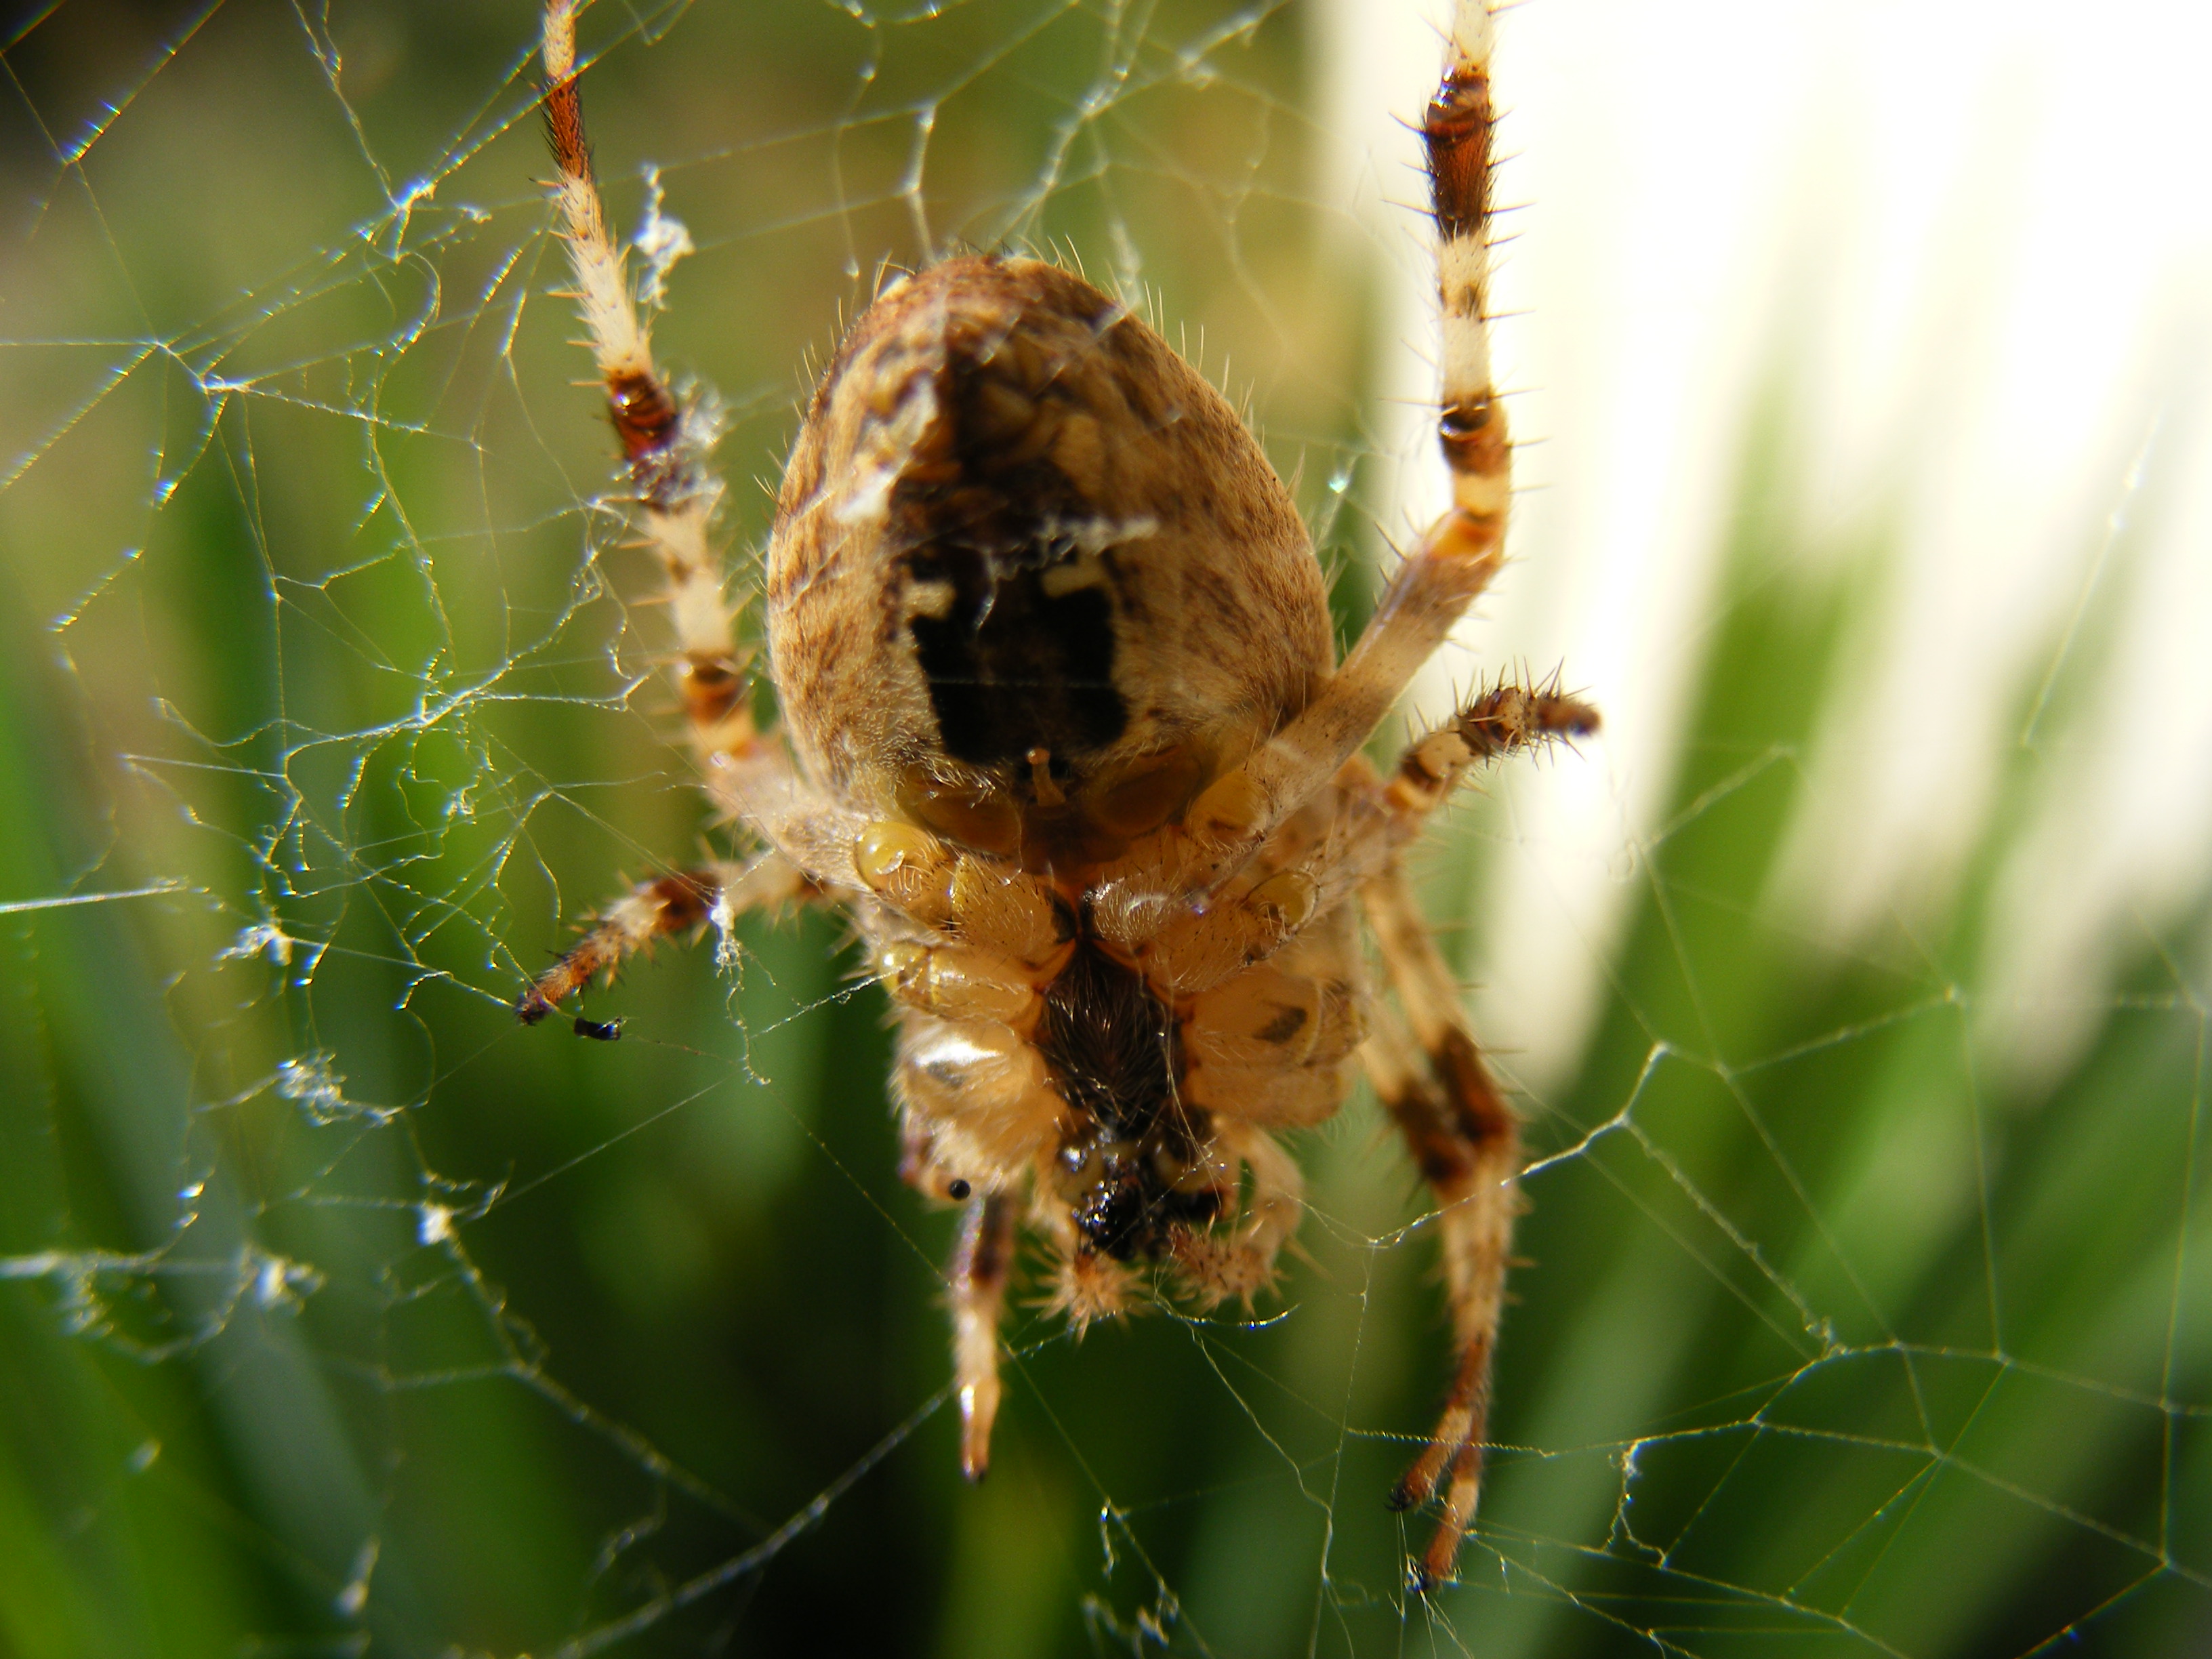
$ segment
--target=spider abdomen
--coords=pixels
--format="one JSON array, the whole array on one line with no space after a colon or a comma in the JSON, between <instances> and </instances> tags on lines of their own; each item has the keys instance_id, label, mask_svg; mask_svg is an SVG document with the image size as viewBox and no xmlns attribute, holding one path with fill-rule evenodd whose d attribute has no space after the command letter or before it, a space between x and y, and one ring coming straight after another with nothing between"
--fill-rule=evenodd
<instances>
[{"instance_id":1,"label":"spider abdomen","mask_svg":"<svg viewBox=\"0 0 2212 1659\"><path fill-rule=\"evenodd\" d=\"M1040 262L971 257L931 266L890 288L851 329L817 392L786 476L767 568L767 626L776 682L800 764L839 795L984 851L1042 861L1097 860L1176 813L1205 784L1304 707L1334 662L1323 580L1296 505L1226 400L1127 309L1072 274Z\"/></svg>"}]
</instances>

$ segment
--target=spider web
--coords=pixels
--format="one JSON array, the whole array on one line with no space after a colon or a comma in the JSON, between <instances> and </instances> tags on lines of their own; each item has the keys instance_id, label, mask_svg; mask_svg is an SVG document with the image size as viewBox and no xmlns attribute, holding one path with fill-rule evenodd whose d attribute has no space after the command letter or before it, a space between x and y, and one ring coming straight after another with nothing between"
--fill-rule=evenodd
<instances>
[{"instance_id":1,"label":"spider web","mask_svg":"<svg viewBox=\"0 0 2212 1659\"><path fill-rule=\"evenodd\" d=\"M1425 1528L1380 1503L1431 1413L1445 1359L1422 1199L1364 1097L1300 1144L1310 1208L1279 1298L1246 1320L1158 1312L1080 1342L1022 1310L990 1481L957 1480L939 1270L951 1229L896 1179L880 1004L824 920L744 927L727 963L677 951L587 1002L618 1042L516 1028L512 997L596 902L711 842L659 669L666 636L621 516L541 190L530 6L59 3L0 36L0 1650L44 1652L695 1653L871 1645L892 1651L2021 1656L2057 1645L2181 1654L2212 1639L2212 1209L2205 1170L2212 722L2203 154L2179 23L2120 13L2094 33L1942 13L1531 4L1507 25L1510 248L1500 352L1522 448L1518 565L1413 702L1431 711L1504 656L1590 687L1609 724L1586 752L1492 780L1423 852L1417 872L1528 1120L1533 1158L1483 1513L1455 1585L1424 1601L1401 1589ZM587 12L586 100L614 217L659 252L659 351L725 401L726 544L746 569L810 375L888 262L1006 245L1082 262L1248 404L1316 532L1348 634L1378 568L1443 494L1424 428L1426 255L1407 134L1435 46L1420 10L1171 0L619 5Z\"/></svg>"}]
</instances>

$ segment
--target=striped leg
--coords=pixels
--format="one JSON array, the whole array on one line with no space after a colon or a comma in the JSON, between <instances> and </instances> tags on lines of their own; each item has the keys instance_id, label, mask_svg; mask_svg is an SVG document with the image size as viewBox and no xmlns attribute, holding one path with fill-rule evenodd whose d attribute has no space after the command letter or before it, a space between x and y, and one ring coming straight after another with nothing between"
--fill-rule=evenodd
<instances>
[{"instance_id":1,"label":"striped leg","mask_svg":"<svg viewBox=\"0 0 2212 1659\"><path fill-rule=\"evenodd\" d=\"M1545 745L1591 734L1601 726L1598 711L1577 697L1559 691L1557 676L1546 684L1527 684L1508 676L1466 702L1452 718L1406 748L1383 794L1399 823L1401 841L1411 837L1474 768Z\"/></svg>"},{"instance_id":2,"label":"striped leg","mask_svg":"<svg viewBox=\"0 0 2212 1659\"><path fill-rule=\"evenodd\" d=\"M1207 885L1233 872L1279 823L1323 787L1361 744L1498 569L1510 493L1510 450L1505 418L1492 382L1487 333L1493 109L1489 74L1495 27L1485 0L1456 0L1445 74L1423 122L1436 225L1442 322L1440 441L1453 477L1453 502L1398 570L1368 628L1313 702L1248 761L1212 785L1189 809L1185 823L1207 848L1196 869Z\"/></svg>"},{"instance_id":3,"label":"striped leg","mask_svg":"<svg viewBox=\"0 0 2212 1659\"><path fill-rule=\"evenodd\" d=\"M738 647L720 559L711 546L708 530L724 486L708 464L720 424L711 399L679 399L653 366L648 334L633 299L623 253L611 236L593 172L583 121L575 64L574 0L548 0L543 33L547 132L559 174L556 192L578 305L605 392L611 422L622 445L644 541L660 562L681 664L678 680L696 750L711 781L743 769L763 746L750 707L748 662Z\"/></svg>"},{"instance_id":4,"label":"striped leg","mask_svg":"<svg viewBox=\"0 0 2212 1659\"><path fill-rule=\"evenodd\" d=\"M1409 1065L1404 1032L1380 1024L1361 1052L1372 1079L1434 1194L1457 1353L1454 1381L1432 1437L1390 1495L1393 1508L1411 1509L1443 1492L1442 1513L1432 1541L1408 1577L1414 1589L1425 1590L1449 1578L1479 1498L1490 1397L1490 1379L1517 1194L1520 1154L1516 1121L1484 1065L1462 1011L1457 990L1395 866L1369 883L1362 893L1387 971L1412 1026L1413 1043L1426 1059L1423 1069Z\"/></svg>"},{"instance_id":5,"label":"striped leg","mask_svg":"<svg viewBox=\"0 0 2212 1659\"><path fill-rule=\"evenodd\" d=\"M659 562L681 666L676 680L706 782L726 810L743 818L750 796L781 800L797 792L781 741L757 730L751 714L747 659L738 646L723 570L708 538L723 485L707 463L718 431L712 400L679 399L653 366L648 334L632 296L623 252L611 237L593 173L582 115L575 63L574 0L547 0L543 30L545 125L558 173L556 196L578 304L627 467L639 531ZM747 866L717 864L645 881L604 911L582 939L519 998L516 1012L526 1024L538 1022L566 998L656 939L723 922L739 911L814 896L820 890L791 862L772 853Z\"/></svg>"},{"instance_id":6,"label":"striped leg","mask_svg":"<svg viewBox=\"0 0 2212 1659\"><path fill-rule=\"evenodd\" d=\"M772 851L744 866L719 863L665 875L643 883L603 912L580 940L531 985L516 1002L516 1015L526 1024L536 1024L600 973L611 976L625 959L661 938L693 932L710 923L725 929L737 915L816 897L821 890L796 866Z\"/></svg>"}]
</instances>

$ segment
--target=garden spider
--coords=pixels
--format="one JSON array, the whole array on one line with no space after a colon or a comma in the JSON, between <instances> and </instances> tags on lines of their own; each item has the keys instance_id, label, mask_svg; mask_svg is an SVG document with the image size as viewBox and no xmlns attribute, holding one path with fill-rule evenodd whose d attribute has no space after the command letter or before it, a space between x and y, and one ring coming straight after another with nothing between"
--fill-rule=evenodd
<instances>
[{"instance_id":1,"label":"garden spider","mask_svg":"<svg viewBox=\"0 0 2212 1659\"><path fill-rule=\"evenodd\" d=\"M1022 1218L1051 1253L1052 1304L1078 1328L1127 1308L1145 1267L1203 1308L1265 1290L1301 1214L1301 1174L1273 1132L1321 1123L1340 1106L1356 1054L1435 1194L1458 1360L1441 1419L1391 1497L1400 1509L1443 1498L1435 1539L1410 1572L1418 1589L1448 1578L1475 1506L1519 1157L1515 1117L1486 1070L1445 966L1408 897L1400 859L1471 766L1596 726L1591 709L1552 686L1500 681L1409 749L1387 780L1359 752L1382 717L1498 569L1510 493L1510 447L1487 359L1492 20L1482 0L1457 0L1443 79L1425 118L1443 307L1442 444L1453 476L1453 502L1396 573L1369 627L1338 665L1321 568L1290 495L1226 401L1121 304L1054 264L987 254L951 258L890 283L847 334L816 389L782 483L765 568L765 631L781 728L760 730L709 527L721 490L707 464L713 423L659 375L592 177L575 79L573 0L550 0L544 25L544 94L563 235L644 536L664 567L691 735L709 794L763 848L752 860L665 874L612 906L517 1005L532 1023L651 939L791 901L832 902L851 915L896 1010L903 1176L926 1194L967 1205L950 1274L964 1471L981 1476L1000 1395L997 1326ZM1357 918L1364 911L1405 1020L1373 1004L1364 981Z\"/></svg>"}]
</instances>

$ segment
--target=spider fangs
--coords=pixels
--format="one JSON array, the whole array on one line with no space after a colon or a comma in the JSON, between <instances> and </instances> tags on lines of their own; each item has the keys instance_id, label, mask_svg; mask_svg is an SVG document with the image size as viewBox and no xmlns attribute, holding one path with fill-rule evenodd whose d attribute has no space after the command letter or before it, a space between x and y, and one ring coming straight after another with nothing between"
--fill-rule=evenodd
<instances>
[{"instance_id":1,"label":"spider fangs","mask_svg":"<svg viewBox=\"0 0 2212 1659\"><path fill-rule=\"evenodd\" d=\"M895 1008L905 1178L966 1208L949 1278L967 1473L983 1474L999 1394L997 1324L1023 1219L1050 1255L1051 1303L1079 1325L1125 1310L1148 1267L1203 1307L1262 1291L1300 1216L1300 1172L1275 1136L1334 1114L1357 1054L1433 1193L1459 1360L1439 1424L1391 1497L1399 1508L1443 1498L1436 1537L1410 1572L1420 1589L1448 1577L1475 1503L1518 1170L1517 1132L1399 871L1401 854L1470 767L1596 726L1594 712L1553 685L1500 681L1378 775L1359 751L1392 702L1497 570L1510 493L1510 446L1487 361L1492 17L1480 0L1457 0L1444 76L1425 116L1443 319L1442 444L1454 477L1452 503L1403 563L1346 659L1335 663L1322 574L1291 497L1225 400L1122 305L1053 264L988 255L949 259L890 283L850 330L816 390L783 480L765 571L766 640L782 726L760 730L708 524L720 489L706 464L713 434L660 376L599 201L577 94L572 0L550 0L544 48L562 230L646 540L661 560L683 664L678 678L707 791L761 849L748 860L665 873L615 904L517 1006L531 1023L650 939L787 902L832 902L851 914ZM1403 1017L1369 994L1357 925L1364 911Z\"/></svg>"}]
</instances>

